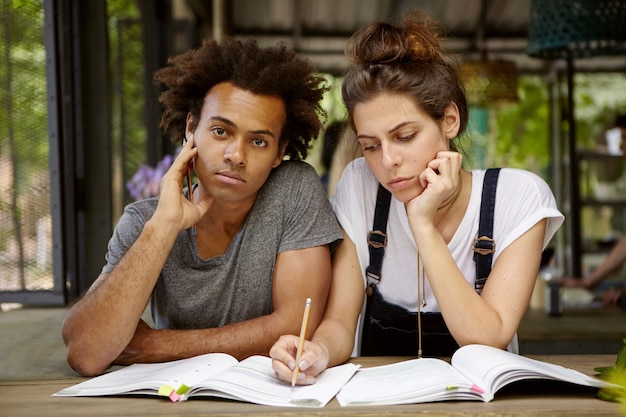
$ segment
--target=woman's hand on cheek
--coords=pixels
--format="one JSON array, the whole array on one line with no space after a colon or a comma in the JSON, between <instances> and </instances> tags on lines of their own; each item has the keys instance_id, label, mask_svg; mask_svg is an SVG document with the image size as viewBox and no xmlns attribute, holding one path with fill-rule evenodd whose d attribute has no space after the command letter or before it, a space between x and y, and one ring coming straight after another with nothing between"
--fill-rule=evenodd
<instances>
[{"instance_id":1,"label":"woman's hand on cheek","mask_svg":"<svg viewBox=\"0 0 626 417\"><path fill-rule=\"evenodd\" d=\"M435 193L434 194L438 200L437 204L437 208L457 192L460 181L460 172L462 165L462 155L456 152L446 151L442 151L437 154L436 158L429 162L420 179L423 177L426 183L425 192Z\"/></svg>"},{"instance_id":2,"label":"woman's hand on cheek","mask_svg":"<svg viewBox=\"0 0 626 417\"><path fill-rule=\"evenodd\" d=\"M429 169L437 176L431 178L434 180L438 180L442 182L446 190L455 190L457 187L460 180L460 169L461 171L463 156L457 152L449 151L441 151L437 153L436 158L430 161L427 166L427 172Z\"/></svg>"},{"instance_id":3,"label":"woman's hand on cheek","mask_svg":"<svg viewBox=\"0 0 626 417\"><path fill-rule=\"evenodd\" d=\"M405 207L410 225L415 224L419 224L425 226L430 223L433 223L434 215L438 206L437 203L438 199L436 195L433 191L431 186L427 181L422 183L423 191L418 195L409 201L405 203Z\"/></svg>"},{"instance_id":4,"label":"woman's hand on cheek","mask_svg":"<svg viewBox=\"0 0 626 417\"><path fill-rule=\"evenodd\" d=\"M438 208L445 204L446 200L451 199L459 187L460 179L460 171L462 164L462 155L456 152L448 151L442 151L437 154L436 158L430 161L427 165L426 169L420 174L419 179L423 192L411 200L406 204L406 210L410 220L424 222L433 221L436 212Z\"/></svg>"}]
</instances>

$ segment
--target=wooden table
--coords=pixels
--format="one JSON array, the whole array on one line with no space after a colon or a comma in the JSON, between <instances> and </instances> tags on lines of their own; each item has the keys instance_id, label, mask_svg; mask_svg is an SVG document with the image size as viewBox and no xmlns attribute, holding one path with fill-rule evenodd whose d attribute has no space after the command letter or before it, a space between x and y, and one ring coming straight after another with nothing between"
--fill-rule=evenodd
<instances>
[{"instance_id":1,"label":"wooden table","mask_svg":"<svg viewBox=\"0 0 626 417\"><path fill-rule=\"evenodd\" d=\"M50 397L58 390L85 380L80 377L73 376L60 379L46 380L0 381L0 416L26 416L66 417L77 416L187 416L217 415L228 416L406 416L412 415L429 416L574 416L626 416L626 409L615 403L606 402L595 398L595 391L563 384L553 385L532 382L504 390L491 402L444 402L393 406L341 407L334 398L325 408L317 409L268 407L245 403L207 399L197 399L179 403L172 403L165 399L154 397ZM594 367L614 364L615 355L538 355L534 358L573 368L591 375ZM367 367L405 358L356 358L352 361Z\"/></svg>"},{"instance_id":2,"label":"wooden table","mask_svg":"<svg viewBox=\"0 0 626 417\"><path fill-rule=\"evenodd\" d=\"M200 416L205 415L246 416L413 416L541 416L626 416L626 409L616 404L595 399L594 392L561 385L559 389L553 386L548 390L542 385L526 385L502 392L491 402L449 402L382 407L340 407L335 399L322 409L277 408L245 403L200 399L175 404L161 398L111 397L85 398L70 398L50 397L57 391L85 380L70 369L65 360L66 350L61 337L60 328L67 308L33 308L0 313L0 416L56 417L91 416ZM533 338L554 341L559 338L581 335L595 340L616 339L616 334L623 334L625 312L617 310L566 311L561 318L549 318L540 312L526 317L520 332L521 339ZM613 365L618 349L612 349L601 354L547 355L542 352L521 352L527 355L542 360L563 365L593 376L595 367ZM352 360L366 367L404 358L362 358Z\"/></svg>"}]
</instances>

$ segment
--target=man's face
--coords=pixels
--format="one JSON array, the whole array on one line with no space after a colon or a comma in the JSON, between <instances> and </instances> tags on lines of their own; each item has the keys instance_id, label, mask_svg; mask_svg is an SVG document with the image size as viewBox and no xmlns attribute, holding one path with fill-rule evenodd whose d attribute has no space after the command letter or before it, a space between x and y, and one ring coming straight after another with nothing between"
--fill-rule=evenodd
<instances>
[{"instance_id":1,"label":"man's face","mask_svg":"<svg viewBox=\"0 0 626 417\"><path fill-rule=\"evenodd\" d=\"M214 197L216 202L253 203L260 188L264 184L272 169L280 164L285 150L279 147L279 141L286 114L282 99L275 97L257 95L228 83L220 83L213 87L205 97L200 119L194 132L190 131L191 117L187 120L187 137L193 136L198 155L195 160L195 172L198 177L202 191L207 192Z\"/></svg>"}]
</instances>

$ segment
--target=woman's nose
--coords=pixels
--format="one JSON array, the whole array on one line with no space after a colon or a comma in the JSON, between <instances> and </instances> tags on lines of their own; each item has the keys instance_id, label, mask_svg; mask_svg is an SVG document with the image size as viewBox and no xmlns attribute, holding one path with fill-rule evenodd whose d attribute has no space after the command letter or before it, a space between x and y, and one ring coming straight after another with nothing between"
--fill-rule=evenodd
<instances>
[{"instance_id":1,"label":"woman's nose","mask_svg":"<svg viewBox=\"0 0 626 417\"><path fill-rule=\"evenodd\" d=\"M396 147L390 143L384 142L381 144L382 160L383 165L386 169L390 169L401 164L401 160L400 154L397 151Z\"/></svg>"}]
</instances>

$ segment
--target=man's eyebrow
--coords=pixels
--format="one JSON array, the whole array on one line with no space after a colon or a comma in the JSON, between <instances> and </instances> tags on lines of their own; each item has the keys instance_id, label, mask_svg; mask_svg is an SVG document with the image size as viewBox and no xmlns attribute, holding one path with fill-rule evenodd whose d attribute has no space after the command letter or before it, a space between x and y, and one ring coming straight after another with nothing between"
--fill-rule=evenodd
<instances>
[{"instance_id":1,"label":"man's eyebrow","mask_svg":"<svg viewBox=\"0 0 626 417\"><path fill-rule=\"evenodd\" d=\"M271 138L275 138L275 136L272 131L266 130L255 130L257 131L253 131L250 133L261 135L267 135L273 137Z\"/></svg>"},{"instance_id":2,"label":"man's eyebrow","mask_svg":"<svg viewBox=\"0 0 626 417\"><path fill-rule=\"evenodd\" d=\"M230 120L220 116L214 116L210 118L212 120L221 122L233 127L236 127L236 124Z\"/></svg>"},{"instance_id":3,"label":"man's eyebrow","mask_svg":"<svg viewBox=\"0 0 626 417\"><path fill-rule=\"evenodd\" d=\"M219 116L214 116L210 118L212 120L221 122L228 125L232 127L237 127L237 125L229 119ZM250 133L262 135L267 135L273 137L271 138L276 138L273 132L269 130L263 129L259 129L261 130L255 130L250 132Z\"/></svg>"}]
</instances>

